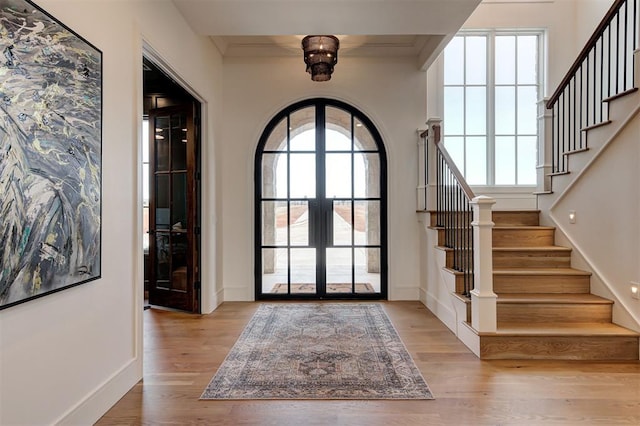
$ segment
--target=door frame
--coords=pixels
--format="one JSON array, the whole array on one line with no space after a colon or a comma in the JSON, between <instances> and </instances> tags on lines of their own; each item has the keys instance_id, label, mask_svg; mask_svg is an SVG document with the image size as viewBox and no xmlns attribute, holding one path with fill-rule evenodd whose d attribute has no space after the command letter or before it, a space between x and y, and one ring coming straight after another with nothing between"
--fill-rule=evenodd
<instances>
[{"instance_id":1,"label":"door frame","mask_svg":"<svg viewBox=\"0 0 640 426\"><path fill-rule=\"evenodd\" d=\"M143 202L142 183L143 179L142 164L142 144L148 144L148 140L142 137L142 122L144 118L144 100L143 67L142 58L145 58L151 62L171 80L180 87L198 103L194 106L195 126L196 162L197 181L196 197L198 224L197 246L198 268L195 280L198 284L195 289L197 293L197 301L193 313L210 312L212 309L209 302L209 297L212 290L206 286L202 286L201 282L207 282L208 271L202 260L206 254L202 251L206 246L202 240L202 233L203 218L208 210L202 195L202 187L207 178L207 171L202 169L202 162L206 154L206 148L203 142L206 137L206 120L202 119L207 116L208 105L206 101L183 77L179 75L167 61L143 38L141 42L141 47L139 83L140 90L139 94L138 147L137 151L138 155L137 169L138 173L138 200L137 204L138 230L138 249L137 271L139 291L138 290L140 311L148 308L144 303L144 254L142 238L142 220Z\"/></svg>"},{"instance_id":2,"label":"door frame","mask_svg":"<svg viewBox=\"0 0 640 426\"><path fill-rule=\"evenodd\" d=\"M254 294L255 300L337 300L344 299L367 300L386 300L388 296L388 243L387 206L388 202L387 189L387 155L382 136L373 122L361 111L356 107L345 102L334 99L318 97L299 101L290 105L277 113L264 128L256 148L254 163ZM326 107L334 107L344 110L360 121L370 132L378 148L380 188L380 293L326 293L326 264L323 253L321 259L316 259L316 268L319 262L325 265L324 294L318 295L317 286L315 293L272 294L262 292L262 234L263 230L261 209L262 195L262 160L265 146L271 133L282 120L296 111L309 106L322 107L323 111L315 114L316 136L319 132L326 133L326 123L321 123L320 119L325 117ZM318 172L323 179L326 170L322 170ZM320 200L320 194L316 194L316 200ZM322 178L322 187L327 184Z\"/></svg>"}]
</instances>

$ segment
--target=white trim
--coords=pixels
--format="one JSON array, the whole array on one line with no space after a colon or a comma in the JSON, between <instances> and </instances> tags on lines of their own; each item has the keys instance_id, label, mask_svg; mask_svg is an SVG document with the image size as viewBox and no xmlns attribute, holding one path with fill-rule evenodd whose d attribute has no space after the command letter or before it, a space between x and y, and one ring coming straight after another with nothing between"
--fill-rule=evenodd
<instances>
[{"instance_id":1,"label":"white trim","mask_svg":"<svg viewBox=\"0 0 640 426\"><path fill-rule=\"evenodd\" d=\"M202 238L205 234L213 237L214 233L209 233L204 218L215 215L215 211L208 212L207 194L202 190L213 179L209 175L209 168L201 167L201 190L200 205L201 229L200 272L201 290L199 300L199 308L201 313L210 313L223 301L214 295L215 289L216 277L211 275L210 268L205 260L209 252L209 245L216 243L209 242L212 238ZM208 103L169 63L153 46L142 34L140 54L140 60L145 57L151 61L163 72L172 79L195 99L200 103L200 161L207 159L209 143L207 143L209 131L207 126L208 108ZM140 155L138 159L139 186L142 180L142 165L141 147L144 142L141 137L141 130L139 130L139 145ZM143 87L140 85L140 106L138 122L141 122L143 115L142 109ZM137 209L142 212L142 192L137 195ZM144 283L143 275L136 282ZM138 229L140 236L142 227L140 222ZM142 72L140 72L140 84L142 84ZM134 61L134 63L141 65L141 61ZM138 305L142 307L142 302Z\"/></svg>"},{"instance_id":2,"label":"white trim","mask_svg":"<svg viewBox=\"0 0 640 426\"><path fill-rule=\"evenodd\" d=\"M93 389L81 400L73 406L57 419L53 424L58 425L86 425L93 424L117 402L125 394L139 381L142 375L142 361L140 357L135 357L108 378Z\"/></svg>"}]
</instances>

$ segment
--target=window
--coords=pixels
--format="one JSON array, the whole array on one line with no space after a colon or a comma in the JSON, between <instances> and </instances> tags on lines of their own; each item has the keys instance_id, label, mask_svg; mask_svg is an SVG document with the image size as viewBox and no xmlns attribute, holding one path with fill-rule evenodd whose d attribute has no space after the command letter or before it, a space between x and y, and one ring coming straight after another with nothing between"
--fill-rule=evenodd
<instances>
[{"instance_id":1,"label":"window","mask_svg":"<svg viewBox=\"0 0 640 426\"><path fill-rule=\"evenodd\" d=\"M453 39L445 49L444 62L444 115L443 130L445 146L470 185L536 185L537 105L541 84L540 59L541 33L532 31L506 32L491 31L487 32L461 33Z\"/></svg>"}]
</instances>

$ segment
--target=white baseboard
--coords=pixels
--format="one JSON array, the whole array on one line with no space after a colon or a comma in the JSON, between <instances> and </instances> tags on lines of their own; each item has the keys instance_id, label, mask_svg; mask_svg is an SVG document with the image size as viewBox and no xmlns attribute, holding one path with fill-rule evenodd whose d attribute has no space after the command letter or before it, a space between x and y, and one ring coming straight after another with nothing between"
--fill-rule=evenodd
<instances>
[{"instance_id":1,"label":"white baseboard","mask_svg":"<svg viewBox=\"0 0 640 426\"><path fill-rule=\"evenodd\" d=\"M142 379L142 362L140 358L133 358L115 373L88 394L80 401L53 423L57 425L81 426L94 424L126 393L138 382Z\"/></svg>"},{"instance_id":2,"label":"white baseboard","mask_svg":"<svg viewBox=\"0 0 640 426\"><path fill-rule=\"evenodd\" d=\"M451 306L444 303L432 295L427 293L426 298L426 302L425 304L430 311L443 323L455 334L457 334L456 313Z\"/></svg>"},{"instance_id":3,"label":"white baseboard","mask_svg":"<svg viewBox=\"0 0 640 426\"><path fill-rule=\"evenodd\" d=\"M393 301L414 301L419 300L420 296L420 291L419 287L396 287L389 289L389 295L388 300Z\"/></svg>"},{"instance_id":4,"label":"white baseboard","mask_svg":"<svg viewBox=\"0 0 640 426\"><path fill-rule=\"evenodd\" d=\"M254 301L254 288L252 285L249 289L246 287L225 287L223 290L223 296L222 301L229 302L239 302Z\"/></svg>"}]
</instances>

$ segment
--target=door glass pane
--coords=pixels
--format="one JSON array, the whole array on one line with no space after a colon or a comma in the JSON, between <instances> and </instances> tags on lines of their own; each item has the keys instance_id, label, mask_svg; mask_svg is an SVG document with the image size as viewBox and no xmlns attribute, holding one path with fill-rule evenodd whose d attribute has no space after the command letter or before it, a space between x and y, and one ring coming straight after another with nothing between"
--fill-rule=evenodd
<instances>
[{"instance_id":1,"label":"door glass pane","mask_svg":"<svg viewBox=\"0 0 640 426\"><path fill-rule=\"evenodd\" d=\"M351 140L349 135L350 131L343 129L338 130L327 130L325 137L325 149L328 151L351 151Z\"/></svg>"},{"instance_id":2,"label":"door glass pane","mask_svg":"<svg viewBox=\"0 0 640 426\"><path fill-rule=\"evenodd\" d=\"M290 151L315 151L316 147L315 134L316 134L315 121L315 113L316 109L315 106L311 106L296 111L290 114Z\"/></svg>"},{"instance_id":3,"label":"door glass pane","mask_svg":"<svg viewBox=\"0 0 640 426\"><path fill-rule=\"evenodd\" d=\"M286 294L288 291L288 269L287 248L268 248L266 249L262 249L262 289L263 293L282 293Z\"/></svg>"},{"instance_id":4,"label":"door glass pane","mask_svg":"<svg viewBox=\"0 0 640 426\"><path fill-rule=\"evenodd\" d=\"M316 169L315 165L316 157L315 153L292 153L290 156L290 198L306 198L311 199L316 197Z\"/></svg>"},{"instance_id":5,"label":"door glass pane","mask_svg":"<svg viewBox=\"0 0 640 426\"><path fill-rule=\"evenodd\" d=\"M287 198L287 154L273 154L265 153L262 157L262 198Z\"/></svg>"},{"instance_id":6,"label":"door glass pane","mask_svg":"<svg viewBox=\"0 0 640 426\"><path fill-rule=\"evenodd\" d=\"M316 293L316 248L292 248L290 251L291 287L291 293Z\"/></svg>"},{"instance_id":7,"label":"door glass pane","mask_svg":"<svg viewBox=\"0 0 640 426\"><path fill-rule=\"evenodd\" d=\"M155 215L155 223L157 229L169 229L171 224L170 209L171 202L170 198L171 196L170 175L166 174L161 175L156 175L156 195L155 206L156 210Z\"/></svg>"},{"instance_id":8,"label":"door glass pane","mask_svg":"<svg viewBox=\"0 0 640 426\"><path fill-rule=\"evenodd\" d=\"M186 118L182 115L171 115L171 141L172 163L172 170L186 170L187 166L187 137Z\"/></svg>"},{"instance_id":9,"label":"door glass pane","mask_svg":"<svg viewBox=\"0 0 640 426\"><path fill-rule=\"evenodd\" d=\"M186 233L173 233L171 239L172 248L171 265L172 272L171 277L171 285L172 289L187 292L187 259L188 239Z\"/></svg>"},{"instance_id":10,"label":"door glass pane","mask_svg":"<svg viewBox=\"0 0 640 426\"><path fill-rule=\"evenodd\" d=\"M326 248L326 273L327 293L332 292L351 292L352 274L352 248Z\"/></svg>"},{"instance_id":11,"label":"door glass pane","mask_svg":"<svg viewBox=\"0 0 640 426\"><path fill-rule=\"evenodd\" d=\"M380 164L379 155L376 153L356 153L354 156L354 196L357 198L380 198Z\"/></svg>"},{"instance_id":12,"label":"door glass pane","mask_svg":"<svg viewBox=\"0 0 640 426\"><path fill-rule=\"evenodd\" d=\"M356 245L380 245L380 235L381 231L380 226L380 201L355 201L354 205L355 207L354 217L355 221L355 234L354 236Z\"/></svg>"},{"instance_id":13,"label":"door glass pane","mask_svg":"<svg viewBox=\"0 0 640 426\"><path fill-rule=\"evenodd\" d=\"M287 201L262 201L262 245L275 245L282 246L286 245L288 236L287 233Z\"/></svg>"},{"instance_id":14,"label":"door glass pane","mask_svg":"<svg viewBox=\"0 0 640 426\"><path fill-rule=\"evenodd\" d=\"M289 209L289 218L290 242L290 246L309 246L309 233L310 229L309 222L309 201L291 201Z\"/></svg>"},{"instance_id":15,"label":"door glass pane","mask_svg":"<svg viewBox=\"0 0 640 426\"><path fill-rule=\"evenodd\" d=\"M156 285L157 287L166 289L170 288L170 234L167 232L156 232L156 248L155 271Z\"/></svg>"},{"instance_id":16,"label":"door glass pane","mask_svg":"<svg viewBox=\"0 0 640 426\"><path fill-rule=\"evenodd\" d=\"M349 200L337 201L333 201L333 213L332 217L333 223L333 245L337 246L342 245L352 245L352 202Z\"/></svg>"},{"instance_id":17,"label":"door glass pane","mask_svg":"<svg viewBox=\"0 0 640 426\"><path fill-rule=\"evenodd\" d=\"M326 121L325 144L325 149L328 151L351 151L351 114L341 109L333 107L326 107Z\"/></svg>"},{"instance_id":18,"label":"door glass pane","mask_svg":"<svg viewBox=\"0 0 640 426\"><path fill-rule=\"evenodd\" d=\"M352 155L349 153L342 154L334 153L329 153L325 155L326 170L326 187L325 191L327 199L336 198L350 198L351 196L352 177L351 170L351 163Z\"/></svg>"},{"instance_id":19,"label":"door glass pane","mask_svg":"<svg viewBox=\"0 0 640 426\"><path fill-rule=\"evenodd\" d=\"M177 173L173 173L173 185L172 215L171 222L172 229L177 231L182 230L186 230L188 224L187 221L188 214L187 213L187 176L186 172L179 172Z\"/></svg>"},{"instance_id":20,"label":"door glass pane","mask_svg":"<svg viewBox=\"0 0 640 426\"><path fill-rule=\"evenodd\" d=\"M156 171L168 171L170 166L169 140L170 136L169 129L169 121L168 117L158 117L155 119L154 134L155 146L156 168L155 166Z\"/></svg>"},{"instance_id":21,"label":"door glass pane","mask_svg":"<svg viewBox=\"0 0 640 426\"><path fill-rule=\"evenodd\" d=\"M355 271L356 293L365 293L380 292L381 252L379 248L355 248Z\"/></svg>"},{"instance_id":22,"label":"door glass pane","mask_svg":"<svg viewBox=\"0 0 640 426\"><path fill-rule=\"evenodd\" d=\"M267 151L286 151L287 147L287 121L286 116L275 126L271 133L268 137L264 150Z\"/></svg>"},{"instance_id":23,"label":"door glass pane","mask_svg":"<svg viewBox=\"0 0 640 426\"><path fill-rule=\"evenodd\" d=\"M354 118L354 151L377 151L378 149L377 145L373 136L371 132L361 120Z\"/></svg>"}]
</instances>

